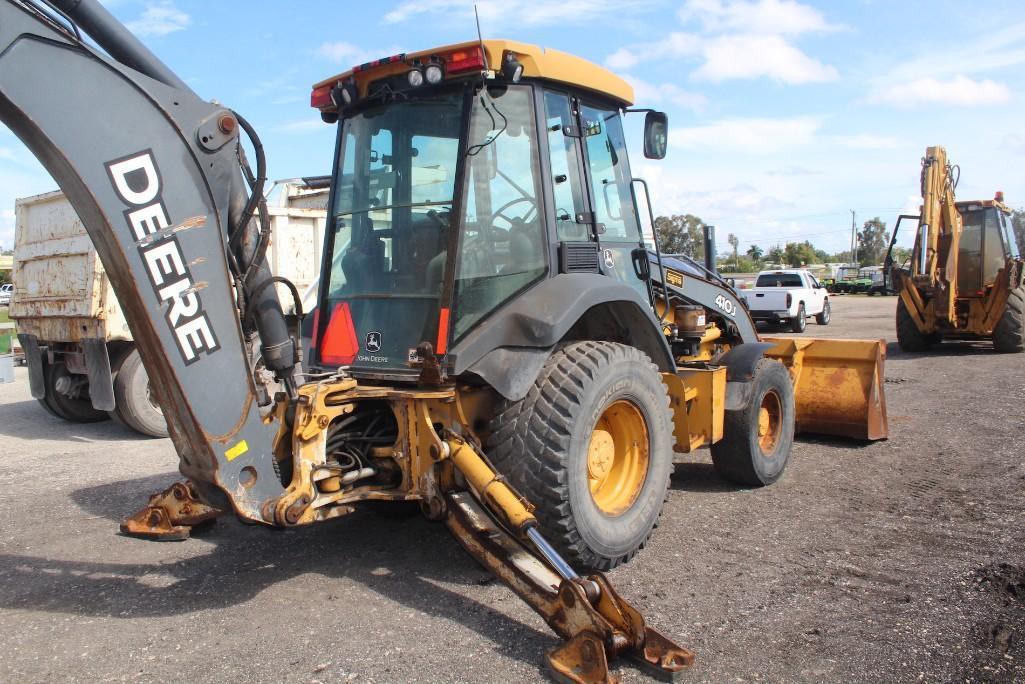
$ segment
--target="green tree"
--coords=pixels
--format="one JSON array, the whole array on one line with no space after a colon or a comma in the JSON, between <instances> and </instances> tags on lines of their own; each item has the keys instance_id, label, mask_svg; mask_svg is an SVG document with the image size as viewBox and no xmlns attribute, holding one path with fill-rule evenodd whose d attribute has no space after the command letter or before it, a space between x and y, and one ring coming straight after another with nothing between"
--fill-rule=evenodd
<instances>
[{"instance_id":1,"label":"green tree","mask_svg":"<svg viewBox=\"0 0 1025 684\"><path fill-rule=\"evenodd\" d=\"M1020 208L1012 212L1011 220L1014 235L1017 243L1018 253L1025 256L1025 208Z\"/></svg>"},{"instance_id":2,"label":"green tree","mask_svg":"<svg viewBox=\"0 0 1025 684\"><path fill-rule=\"evenodd\" d=\"M799 243L788 242L784 249L784 263L794 267L801 267L816 261L816 254L813 246L807 241Z\"/></svg>"},{"instance_id":3,"label":"green tree","mask_svg":"<svg viewBox=\"0 0 1025 684\"><path fill-rule=\"evenodd\" d=\"M739 239L733 233L729 233L727 239L728 244L732 247L733 251L733 255L734 267L739 270L739 255L738 251L739 245Z\"/></svg>"},{"instance_id":4,"label":"green tree","mask_svg":"<svg viewBox=\"0 0 1025 684\"><path fill-rule=\"evenodd\" d=\"M825 261L830 262L841 263L845 264L850 262L851 258L851 254L849 250L845 250L827 256Z\"/></svg>"},{"instance_id":5,"label":"green tree","mask_svg":"<svg viewBox=\"0 0 1025 684\"><path fill-rule=\"evenodd\" d=\"M685 254L695 259L700 260L704 258L703 226L704 222L698 217L686 213L686 215L660 216L655 219L654 227L659 241L660 250L665 254Z\"/></svg>"},{"instance_id":6,"label":"green tree","mask_svg":"<svg viewBox=\"0 0 1025 684\"><path fill-rule=\"evenodd\" d=\"M768 259L771 263L780 264L785 263L786 255L784 248L779 245L775 245L767 252Z\"/></svg>"},{"instance_id":7,"label":"green tree","mask_svg":"<svg viewBox=\"0 0 1025 684\"><path fill-rule=\"evenodd\" d=\"M757 262L761 261L762 258L765 253L764 250L757 245L752 243L746 252L746 254L752 261Z\"/></svg>"},{"instance_id":8,"label":"green tree","mask_svg":"<svg viewBox=\"0 0 1025 684\"><path fill-rule=\"evenodd\" d=\"M895 245L892 254L894 265L900 266L911 257L911 249Z\"/></svg>"},{"instance_id":9,"label":"green tree","mask_svg":"<svg viewBox=\"0 0 1025 684\"><path fill-rule=\"evenodd\" d=\"M863 228L858 234L858 249L857 253L859 264L863 266L882 264L889 241L889 234L886 229L886 223L876 217L865 222Z\"/></svg>"}]
</instances>

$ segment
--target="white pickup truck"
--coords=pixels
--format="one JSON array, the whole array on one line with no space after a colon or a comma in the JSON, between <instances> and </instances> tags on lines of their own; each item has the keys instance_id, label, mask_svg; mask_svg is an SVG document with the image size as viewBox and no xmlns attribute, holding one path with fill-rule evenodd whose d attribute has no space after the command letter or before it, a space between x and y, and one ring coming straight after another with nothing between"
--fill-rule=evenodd
<instances>
[{"instance_id":1,"label":"white pickup truck","mask_svg":"<svg viewBox=\"0 0 1025 684\"><path fill-rule=\"evenodd\" d=\"M805 330L808 316L815 316L817 324L826 325L830 319L830 305L827 291L812 274L805 270L788 270L764 271L759 273L754 288L749 290L741 290L753 319L779 325L788 323L792 332L799 333Z\"/></svg>"}]
</instances>

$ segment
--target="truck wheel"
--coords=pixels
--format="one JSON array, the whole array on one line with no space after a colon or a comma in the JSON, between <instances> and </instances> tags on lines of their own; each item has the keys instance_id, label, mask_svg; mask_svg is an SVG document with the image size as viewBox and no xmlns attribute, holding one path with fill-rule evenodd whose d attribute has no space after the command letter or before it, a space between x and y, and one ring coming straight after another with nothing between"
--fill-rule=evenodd
<instances>
[{"instance_id":1,"label":"truck wheel","mask_svg":"<svg viewBox=\"0 0 1025 684\"><path fill-rule=\"evenodd\" d=\"M87 388L80 390L78 396L70 396L58 390L58 386L80 379L69 373L63 363L44 364L45 397L39 401L53 414L67 421L79 423L91 423L103 421L109 418L106 412L95 409L92 405L89 397Z\"/></svg>"},{"instance_id":2,"label":"truck wheel","mask_svg":"<svg viewBox=\"0 0 1025 684\"><path fill-rule=\"evenodd\" d=\"M500 473L533 504L543 533L574 566L591 569L609 569L629 560L648 541L662 511L672 469L673 431L666 389L655 366L643 352L619 343L590 341L570 344L552 355L522 401L503 401L490 425L487 454Z\"/></svg>"},{"instance_id":3,"label":"truck wheel","mask_svg":"<svg viewBox=\"0 0 1025 684\"><path fill-rule=\"evenodd\" d=\"M116 417L130 428L145 435L158 438L167 437L168 431L162 411L151 396L148 377L137 350L131 349L121 360L115 371L114 385L115 407Z\"/></svg>"},{"instance_id":4,"label":"truck wheel","mask_svg":"<svg viewBox=\"0 0 1025 684\"><path fill-rule=\"evenodd\" d=\"M1013 353L1025 351L1025 288L1020 287L1010 291L1003 313L993 332L993 341L995 350L1004 353Z\"/></svg>"},{"instance_id":5,"label":"truck wheel","mask_svg":"<svg viewBox=\"0 0 1025 684\"><path fill-rule=\"evenodd\" d=\"M901 349L906 352L924 352L939 341L939 336L935 334L923 334L918 328L901 298L897 301L896 314L896 330L898 343Z\"/></svg>"},{"instance_id":6,"label":"truck wheel","mask_svg":"<svg viewBox=\"0 0 1025 684\"><path fill-rule=\"evenodd\" d=\"M829 325L831 314L831 308L830 303L827 298L824 302L822 311L818 314L816 314L816 321L818 325Z\"/></svg>"},{"instance_id":7,"label":"truck wheel","mask_svg":"<svg viewBox=\"0 0 1025 684\"><path fill-rule=\"evenodd\" d=\"M780 362L763 358L755 367L751 397L746 408L725 412L723 439L711 446L713 464L720 476L738 484L758 487L771 484L781 477L787 464L793 443L795 413L793 390L789 373Z\"/></svg>"},{"instance_id":8,"label":"truck wheel","mask_svg":"<svg viewBox=\"0 0 1025 684\"><path fill-rule=\"evenodd\" d=\"M790 319L790 323L791 331L795 333L801 333L805 331L807 324L807 320L806 311L804 303L800 303L796 315Z\"/></svg>"}]
</instances>

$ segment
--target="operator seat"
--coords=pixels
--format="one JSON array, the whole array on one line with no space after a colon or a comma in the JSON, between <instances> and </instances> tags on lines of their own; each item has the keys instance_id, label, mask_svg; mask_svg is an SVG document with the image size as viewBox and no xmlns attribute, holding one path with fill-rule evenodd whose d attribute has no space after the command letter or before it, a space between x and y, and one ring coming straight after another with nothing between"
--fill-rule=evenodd
<instances>
[{"instance_id":1,"label":"operator seat","mask_svg":"<svg viewBox=\"0 0 1025 684\"><path fill-rule=\"evenodd\" d=\"M346 289L353 287L358 287L364 292L373 291L380 286L381 277L385 268L385 246L383 240L371 234L358 245L351 245L347 250L341 261L341 267L346 279Z\"/></svg>"}]
</instances>

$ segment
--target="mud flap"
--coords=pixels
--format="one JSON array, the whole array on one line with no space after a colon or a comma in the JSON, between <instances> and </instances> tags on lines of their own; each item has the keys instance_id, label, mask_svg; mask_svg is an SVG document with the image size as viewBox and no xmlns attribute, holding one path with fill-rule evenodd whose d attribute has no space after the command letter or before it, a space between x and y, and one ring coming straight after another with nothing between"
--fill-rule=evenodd
<instances>
[{"instance_id":1,"label":"mud flap","mask_svg":"<svg viewBox=\"0 0 1025 684\"><path fill-rule=\"evenodd\" d=\"M884 390L884 366L886 349L884 340L863 340L767 337L762 339L774 345L765 352L765 356L779 360L787 367L794 384L797 433L811 433L841 436L864 440L886 439L889 435Z\"/></svg>"}]
</instances>

